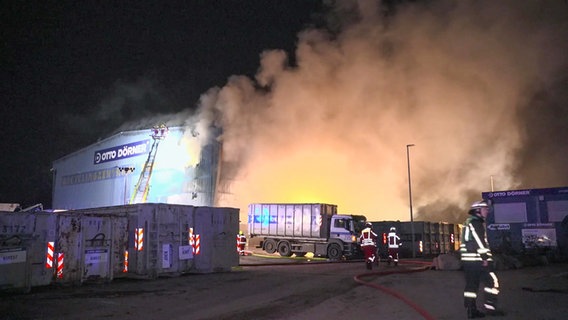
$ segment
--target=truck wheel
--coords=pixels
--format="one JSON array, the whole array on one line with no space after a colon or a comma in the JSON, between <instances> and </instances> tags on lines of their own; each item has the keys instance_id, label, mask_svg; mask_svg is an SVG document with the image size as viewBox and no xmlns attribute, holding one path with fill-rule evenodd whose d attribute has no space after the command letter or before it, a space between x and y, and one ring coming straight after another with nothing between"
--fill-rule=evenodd
<instances>
[{"instance_id":1,"label":"truck wheel","mask_svg":"<svg viewBox=\"0 0 568 320\"><path fill-rule=\"evenodd\" d=\"M277 248L276 243L273 239L267 239L264 244L264 249L267 253L271 254L275 252Z\"/></svg>"},{"instance_id":2,"label":"truck wheel","mask_svg":"<svg viewBox=\"0 0 568 320\"><path fill-rule=\"evenodd\" d=\"M288 257L292 256L292 253L290 243L287 241L282 241L278 243L278 251L280 255L284 257Z\"/></svg>"},{"instance_id":3,"label":"truck wheel","mask_svg":"<svg viewBox=\"0 0 568 320\"><path fill-rule=\"evenodd\" d=\"M333 243L329 245L327 251L327 255L330 260L340 260L342 253L341 247L337 244L335 243Z\"/></svg>"}]
</instances>

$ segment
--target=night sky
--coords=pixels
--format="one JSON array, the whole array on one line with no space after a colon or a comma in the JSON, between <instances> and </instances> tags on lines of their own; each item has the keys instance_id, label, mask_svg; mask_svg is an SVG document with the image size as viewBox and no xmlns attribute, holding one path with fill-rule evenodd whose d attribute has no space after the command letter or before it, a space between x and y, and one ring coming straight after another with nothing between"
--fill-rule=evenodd
<instances>
[{"instance_id":1,"label":"night sky","mask_svg":"<svg viewBox=\"0 0 568 320\"><path fill-rule=\"evenodd\" d=\"M235 170L227 179L232 199L222 205L243 207L252 202L318 202L338 204L343 212L363 213L374 219L404 219L408 211L408 194L406 144L416 144L411 150L415 212L429 220L460 219L467 206L495 184L496 190L568 187L568 5L566 1L422 0L278 0L223 1L197 0L157 2L153 1L4 1L0 6L1 31L0 54L2 126L0 174L0 202L15 202L27 206L42 202L46 208L51 208L51 162L121 131L145 128L164 118L169 126L181 123L215 124L223 128L223 155Z\"/></svg>"},{"instance_id":2,"label":"night sky","mask_svg":"<svg viewBox=\"0 0 568 320\"><path fill-rule=\"evenodd\" d=\"M292 52L299 31L317 21L322 9L321 1L304 0L256 1L119 1L105 2L83 1L6 1L1 4L2 37L1 48L1 99L4 136L0 141L2 153L0 168L0 202L18 202L24 206L42 202L48 208L51 202L51 165L52 161L110 135L122 122L142 117L152 113L169 113L194 108L200 95L212 87L224 85L230 75L239 74L252 76L258 68L261 51L276 48ZM148 88L144 98L123 100L119 114L110 119L95 116L107 100L134 86Z\"/></svg>"}]
</instances>

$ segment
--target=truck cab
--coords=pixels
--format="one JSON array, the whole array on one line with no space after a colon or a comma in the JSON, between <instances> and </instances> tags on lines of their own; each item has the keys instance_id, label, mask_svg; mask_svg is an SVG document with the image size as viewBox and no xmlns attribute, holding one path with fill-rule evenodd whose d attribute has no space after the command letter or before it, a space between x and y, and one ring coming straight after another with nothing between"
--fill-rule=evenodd
<instances>
[{"instance_id":1,"label":"truck cab","mask_svg":"<svg viewBox=\"0 0 568 320\"><path fill-rule=\"evenodd\" d=\"M365 227L366 217L361 215L340 214L332 216L330 227L330 241L339 240L343 247L342 255L348 257L360 256L361 250L358 241L359 236L361 232Z\"/></svg>"}]
</instances>

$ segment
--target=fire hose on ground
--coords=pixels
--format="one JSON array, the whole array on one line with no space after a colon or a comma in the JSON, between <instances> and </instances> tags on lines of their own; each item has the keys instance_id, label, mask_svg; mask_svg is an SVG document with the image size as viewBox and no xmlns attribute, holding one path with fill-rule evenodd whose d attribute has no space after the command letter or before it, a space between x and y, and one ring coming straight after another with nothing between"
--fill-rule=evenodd
<instances>
[{"instance_id":1,"label":"fire hose on ground","mask_svg":"<svg viewBox=\"0 0 568 320\"><path fill-rule=\"evenodd\" d=\"M416 311L425 319L430 320L436 319L431 315L428 312L408 298L397 292L387 287L377 284L363 281L362 279L366 277L377 276L383 276L393 274L399 274L421 272L431 269L431 262L417 261L400 261L401 264L417 265L421 265L420 267L407 269L399 269L384 271L373 272L369 272L361 274L354 276L354 280L358 283L379 290L396 298L412 308Z\"/></svg>"}]
</instances>

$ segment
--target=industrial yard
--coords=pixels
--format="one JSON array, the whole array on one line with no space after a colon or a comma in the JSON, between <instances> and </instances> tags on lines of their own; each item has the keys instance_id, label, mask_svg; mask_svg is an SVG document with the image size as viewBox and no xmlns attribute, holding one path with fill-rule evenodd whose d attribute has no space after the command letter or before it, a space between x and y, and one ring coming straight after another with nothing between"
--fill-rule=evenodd
<instances>
[{"instance_id":1,"label":"industrial yard","mask_svg":"<svg viewBox=\"0 0 568 320\"><path fill-rule=\"evenodd\" d=\"M141 2L42 5L14 0L4 7L6 41L5 121L0 194L0 320L135 320L394 319L459 319L483 317L474 307L494 309L501 319L568 320L568 144L564 141L568 131L568 58L568 2L489 1L291 0L254 4L250 1L189 1L178 4ZM489 280L476 292L479 276ZM498 278L481 268L491 264Z\"/></svg>"},{"instance_id":2,"label":"industrial yard","mask_svg":"<svg viewBox=\"0 0 568 320\"><path fill-rule=\"evenodd\" d=\"M404 264L392 268L383 263L371 271L365 270L363 262L328 263L323 260L285 258L255 253L241 258L241 264L230 272L186 275L180 277L151 280L122 279L105 284L88 284L80 286L53 286L33 288L29 294L2 294L0 301L1 319L265 319L354 319L359 317L389 319L460 319L465 317L462 299L464 281L462 272L425 269L421 272L380 275L381 272L402 272L422 267L403 258ZM529 267L498 272L502 289L499 302L508 315L500 319L563 319L568 312L568 265L564 263ZM354 278L359 275L360 279L376 287L367 286L357 283ZM404 302L399 297L409 300Z\"/></svg>"}]
</instances>

